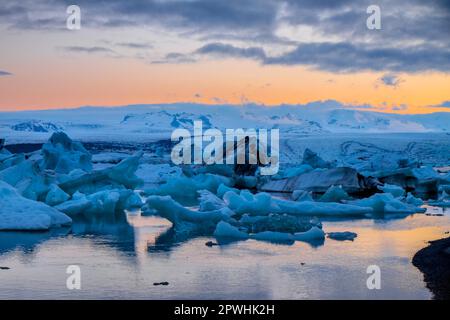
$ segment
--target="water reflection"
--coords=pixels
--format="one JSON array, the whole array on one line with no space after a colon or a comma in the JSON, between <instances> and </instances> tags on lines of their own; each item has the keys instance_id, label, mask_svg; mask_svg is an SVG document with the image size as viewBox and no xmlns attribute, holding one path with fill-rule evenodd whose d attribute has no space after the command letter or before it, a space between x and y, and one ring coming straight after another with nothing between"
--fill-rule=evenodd
<instances>
[{"instance_id":1,"label":"water reflection","mask_svg":"<svg viewBox=\"0 0 450 320\"><path fill-rule=\"evenodd\" d=\"M46 232L14 232L12 231L0 232L0 255L6 254L11 251L18 250L22 251L25 254L32 254L36 251L36 247L40 244L53 238L62 237L67 236L70 232L70 228L58 228L56 229L52 229Z\"/></svg>"}]
</instances>

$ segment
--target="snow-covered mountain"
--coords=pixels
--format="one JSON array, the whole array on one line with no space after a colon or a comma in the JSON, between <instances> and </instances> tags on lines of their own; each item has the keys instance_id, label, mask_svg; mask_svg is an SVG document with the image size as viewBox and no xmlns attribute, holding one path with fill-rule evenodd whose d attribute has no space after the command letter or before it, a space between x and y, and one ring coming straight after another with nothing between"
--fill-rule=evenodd
<instances>
[{"instance_id":1,"label":"snow-covered mountain","mask_svg":"<svg viewBox=\"0 0 450 320\"><path fill-rule=\"evenodd\" d=\"M86 107L71 109L15 112L0 112L0 137L6 138L8 142L15 141L24 141L29 142L46 140L51 132L63 130L72 137L84 140L101 140L142 141L169 138L172 131L178 128L192 130L194 121L202 121L204 130L211 128L225 129L230 128L278 128L284 136L297 135L315 135L333 132L342 133L440 132L450 132L450 112L418 115L399 115L347 108L333 101L311 103L306 105L286 105L269 107L257 105L238 106L228 105L204 105L184 103L156 105L136 105L120 107Z\"/></svg>"},{"instance_id":2,"label":"snow-covered mountain","mask_svg":"<svg viewBox=\"0 0 450 320\"><path fill-rule=\"evenodd\" d=\"M29 120L31 121L22 122L11 126L11 129L15 131L36 132L53 132L62 131L65 129L61 126L57 125L50 122L45 122L37 120Z\"/></svg>"}]
</instances>

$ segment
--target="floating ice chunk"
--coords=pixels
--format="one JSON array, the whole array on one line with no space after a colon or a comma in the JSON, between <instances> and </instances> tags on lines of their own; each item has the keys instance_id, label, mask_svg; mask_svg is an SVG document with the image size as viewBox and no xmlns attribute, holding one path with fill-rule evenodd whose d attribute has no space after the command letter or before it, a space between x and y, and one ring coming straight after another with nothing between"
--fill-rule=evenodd
<instances>
[{"instance_id":1,"label":"floating ice chunk","mask_svg":"<svg viewBox=\"0 0 450 320\"><path fill-rule=\"evenodd\" d=\"M324 160L316 153L307 148L304 152L302 164L311 166L313 168L332 168L336 167L336 163L334 162L329 162Z\"/></svg>"},{"instance_id":2,"label":"floating ice chunk","mask_svg":"<svg viewBox=\"0 0 450 320\"><path fill-rule=\"evenodd\" d=\"M445 190L444 190L440 196L439 199L440 201L449 200L450 200L450 197Z\"/></svg>"},{"instance_id":3,"label":"floating ice chunk","mask_svg":"<svg viewBox=\"0 0 450 320\"><path fill-rule=\"evenodd\" d=\"M273 199L273 201L278 208L279 208L279 212L290 214L296 216L359 216L369 214L373 212L372 208L365 206L359 206L347 204L334 203L330 202L329 203L304 201L305 202L296 202L280 199Z\"/></svg>"},{"instance_id":4,"label":"floating ice chunk","mask_svg":"<svg viewBox=\"0 0 450 320\"><path fill-rule=\"evenodd\" d=\"M429 166L424 166L426 167L416 168L412 169L412 175L420 181L429 180L439 179L439 175L433 168Z\"/></svg>"},{"instance_id":5,"label":"floating ice chunk","mask_svg":"<svg viewBox=\"0 0 450 320\"><path fill-rule=\"evenodd\" d=\"M240 192L238 189L229 187L224 184L220 184L217 190L217 195L219 198L223 198L224 194L229 191L231 191L237 194L241 193Z\"/></svg>"},{"instance_id":6,"label":"floating ice chunk","mask_svg":"<svg viewBox=\"0 0 450 320\"><path fill-rule=\"evenodd\" d=\"M169 220L175 227L182 222L189 222L197 224L206 224L209 226L215 226L220 220L228 221L234 213L228 208L203 212L191 210L184 207L169 196L149 196L146 202L145 211L149 209L153 209L157 211L159 215Z\"/></svg>"},{"instance_id":7,"label":"floating ice chunk","mask_svg":"<svg viewBox=\"0 0 450 320\"><path fill-rule=\"evenodd\" d=\"M342 200L346 200L350 199L350 197L342 188L342 186L332 186L325 192L327 193L323 194L319 201L324 202L341 202Z\"/></svg>"},{"instance_id":8,"label":"floating ice chunk","mask_svg":"<svg viewBox=\"0 0 450 320\"><path fill-rule=\"evenodd\" d=\"M55 227L69 225L72 221L69 217L53 208L43 203L27 199L21 196L13 187L0 180L0 230L46 230L51 227Z\"/></svg>"},{"instance_id":9,"label":"floating ice chunk","mask_svg":"<svg viewBox=\"0 0 450 320\"><path fill-rule=\"evenodd\" d=\"M121 201L119 204L119 209L129 210L134 209L141 208L144 204L140 196L135 192L131 190L128 190L128 196L126 196L122 194L121 197Z\"/></svg>"},{"instance_id":10,"label":"floating ice chunk","mask_svg":"<svg viewBox=\"0 0 450 320\"><path fill-rule=\"evenodd\" d=\"M356 233L345 231L347 232L333 232L327 233L328 238L333 239L339 241L344 241L348 240L349 241L353 241L357 236L357 234Z\"/></svg>"},{"instance_id":11,"label":"floating ice chunk","mask_svg":"<svg viewBox=\"0 0 450 320\"><path fill-rule=\"evenodd\" d=\"M6 149L1 151L6 153L0 153L0 171L5 169L16 165L24 161L25 161L25 155L23 154L13 154L9 153Z\"/></svg>"},{"instance_id":12,"label":"floating ice chunk","mask_svg":"<svg viewBox=\"0 0 450 320\"><path fill-rule=\"evenodd\" d=\"M64 132L56 132L51 137L47 143L42 146L43 161L42 166L43 169L50 169L60 173L68 173L74 169L78 168L87 172L92 170L91 154L85 149L81 143L72 141Z\"/></svg>"},{"instance_id":13,"label":"floating ice chunk","mask_svg":"<svg viewBox=\"0 0 450 320\"><path fill-rule=\"evenodd\" d=\"M138 195L134 191L126 189L114 189L110 190L104 190L87 196L83 194L79 193L74 194L73 199L60 204L54 207L72 217L78 216L82 216L88 219L97 218L104 218L113 217L117 214L122 214L126 210L136 208L142 206L142 201Z\"/></svg>"},{"instance_id":14,"label":"floating ice chunk","mask_svg":"<svg viewBox=\"0 0 450 320\"><path fill-rule=\"evenodd\" d=\"M396 199L405 195L405 191L402 187L395 185L385 184L382 186L378 186L378 189L384 192L384 193L388 193L392 194Z\"/></svg>"},{"instance_id":15,"label":"floating ice chunk","mask_svg":"<svg viewBox=\"0 0 450 320\"><path fill-rule=\"evenodd\" d=\"M207 190L216 193L219 186L222 184L229 186L233 185L232 184L232 180L226 177L210 174L201 174L191 178L185 177L179 177L173 178L168 181L157 188L158 189L147 190L146 193L152 195L168 195L172 196L176 198L189 198L193 199L197 198L197 191L202 190Z\"/></svg>"},{"instance_id":16,"label":"floating ice chunk","mask_svg":"<svg viewBox=\"0 0 450 320\"><path fill-rule=\"evenodd\" d=\"M238 214L263 215L267 215L271 213L284 213L296 216L332 215L365 215L373 212L372 208L345 204L316 202L311 201L297 202L275 198L267 193L259 193L254 195L247 191L243 191L239 196L233 192L227 192L224 196L224 201L232 210Z\"/></svg>"},{"instance_id":17,"label":"floating ice chunk","mask_svg":"<svg viewBox=\"0 0 450 320\"><path fill-rule=\"evenodd\" d=\"M406 203L416 206L420 206L424 204L424 201L421 199L413 196L412 193L409 192L406 197Z\"/></svg>"},{"instance_id":18,"label":"floating ice chunk","mask_svg":"<svg viewBox=\"0 0 450 320\"><path fill-rule=\"evenodd\" d=\"M223 197L224 200L228 207L238 214L242 214L259 215L257 216L267 215L273 212L279 212L278 208L272 203L272 199L270 195L266 193L259 193L254 195L247 191L241 192L240 196L232 191L228 191Z\"/></svg>"},{"instance_id":19,"label":"floating ice chunk","mask_svg":"<svg viewBox=\"0 0 450 320\"><path fill-rule=\"evenodd\" d=\"M433 206L448 207L450 206L450 196L446 193L445 189L440 196L439 196L437 201L429 201L429 204Z\"/></svg>"},{"instance_id":20,"label":"floating ice chunk","mask_svg":"<svg viewBox=\"0 0 450 320\"><path fill-rule=\"evenodd\" d=\"M323 240L325 238L325 234L323 230L316 226L314 226L306 232L302 232L294 233L293 238L297 241L302 241L307 242L319 240Z\"/></svg>"},{"instance_id":21,"label":"floating ice chunk","mask_svg":"<svg viewBox=\"0 0 450 320\"><path fill-rule=\"evenodd\" d=\"M122 161L118 164L112 167L97 171L80 175L78 173L72 178L65 179L64 182L60 183L59 187L67 193L72 194L78 191L87 194L91 194L105 189L106 188L117 188L123 186L128 189L134 189L143 184L143 181L136 176L135 173L139 165L139 161L143 154L142 152L139 152L134 155Z\"/></svg>"},{"instance_id":22,"label":"floating ice chunk","mask_svg":"<svg viewBox=\"0 0 450 320\"><path fill-rule=\"evenodd\" d=\"M69 200L70 196L61 189L55 184L52 184L48 193L47 194L45 201L48 205L53 206L60 204Z\"/></svg>"},{"instance_id":23,"label":"floating ice chunk","mask_svg":"<svg viewBox=\"0 0 450 320\"><path fill-rule=\"evenodd\" d=\"M134 189L142 185L143 181L135 174L139 166L139 162L143 155L143 151L139 151L133 155L121 161L120 163L113 167L105 169L103 172L107 174L108 178L115 182L123 185L128 189Z\"/></svg>"},{"instance_id":24,"label":"floating ice chunk","mask_svg":"<svg viewBox=\"0 0 450 320\"><path fill-rule=\"evenodd\" d=\"M414 189L416 193L435 193L438 189L439 184L441 183L442 179L436 171L431 167L423 167L421 168L404 168L392 170L387 170L373 173L373 175L379 178L383 182L400 186L404 188Z\"/></svg>"},{"instance_id":25,"label":"floating ice chunk","mask_svg":"<svg viewBox=\"0 0 450 320\"><path fill-rule=\"evenodd\" d=\"M136 175L143 180L145 184L159 184L164 183L171 179L175 177L182 177L182 171L180 167L175 166L171 166L168 164L151 164L145 163L141 164L136 172Z\"/></svg>"},{"instance_id":26,"label":"floating ice chunk","mask_svg":"<svg viewBox=\"0 0 450 320\"><path fill-rule=\"evenodd\" d=\"M312 196L312 192L308 192L303 190L296 190L292 193L291 198L292 200L300 202L306 201L310 201L313 202L314 200Z\"/></svg>"},{"instance_id":27,"label":"floating ice chunk","mask_svg":"<svg viewBox=\"0 0 450 320\"><path fill-rule=\"evenodd\" d=\"M217 225L213 235L217 238L227 238L234 239L245 240L249 238L249 235L246 233L241 231L237 228L224 221L220 221Z\"/></svg>"},{"instance_id":28,"label":"floating ice chunk","mask_svg":"<svg viewBox=\"0 0 450 320\"><path fill-rule=\"evenodd\" d=\"M5 182L16 188L21 195L32 200L45 200L45 196L49 190L51 184L55 182L55 177L51 174L47 172L42 172L37 163L33 161L28 160L22 162L17 165L8 168L4 170L0 171L0 180Z\"/></svg>"},{"instance_id":29,"label":"floating ice chunk","mask_svg":"<svg viewBox=\"0 0 450 320\"><path fill-rule=\"evenodd\" d=\"M270 231L263 231L265 232L260 232L255 234L251 234L249 238L262 241L277 242L292 242L295 240L293 235L289 233Z\"/></svg>"},{"instance_id":30,"label":"floating ice chunk","mask_svg":"<svg viewBox=\"0 0 450 320\"><path fill-rule=\"evenodd\" d=\"M406 214L415 213L425 212L427 210L405 203L404 203L397 199L390 193L385 193L383 194L376 194L368 198L358 200L349 202L351 204L358 206L369 207L373 208L374 213L402 213Z\"/></svg>"},{"instance_id":31,"label":"floating ice chunk","mask_svg":"<svg viewBox=\"0 0 450 320\"><path fill-rule=\"evenodd\" d=\"M367 178L362 176L354 169L346 167L340 167L326 170L315 170L292 178L277 180L273 180L266 183L261 187L261 191L276 192L292 192L295 190L302 190L316 192L326 192L330 186L337 185L341 185L344 190L349 193L355 193L365 191L372 191L379 182L371 178Z\"/></svg>"},{"instance_id":32,"label":"floating ice chunk","mask_svg":"<svg viewBox=\"0 0 450 320\"><path fill-rule=\"evenodd\" d=\"M197 192L200 194L199 201L199 211L208 211L217 210L226 207L226 205L224 201L211 192L207 190L201 190Z\"/></svg>"},{"instance_id":33,"label":"floating ice chunk","mask_svg":"<svg viewBox=\"0 0 450 320\"><path fill-rule=\"evenodd\" d=\"M70 200L55 206L55 210L56 209L66 214L71 217L74 217L80 215L92 205L91 201L88 200L85 195L80 196L82 197L77 197L76 199Z\"/></svg>"}]
</instances>

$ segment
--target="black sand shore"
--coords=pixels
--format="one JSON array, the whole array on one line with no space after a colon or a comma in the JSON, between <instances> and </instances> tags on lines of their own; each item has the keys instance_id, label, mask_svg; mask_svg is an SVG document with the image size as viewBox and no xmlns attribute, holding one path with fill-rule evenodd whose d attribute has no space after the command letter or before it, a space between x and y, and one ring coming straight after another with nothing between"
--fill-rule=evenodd
<instances>
[{"instance_id":1,"label":"black sand shore","mask_svg":"<svg viewBox=\"0 0 450 320\"><path fill-rule=\"evenodd\" d=\"M424 279L428 287L434 295L434 299L439 300L450 300L450 237L441 240L431 241L429 246L417 252L413 258L412 262L424 275Z\"/></svg>"}]
</instances>

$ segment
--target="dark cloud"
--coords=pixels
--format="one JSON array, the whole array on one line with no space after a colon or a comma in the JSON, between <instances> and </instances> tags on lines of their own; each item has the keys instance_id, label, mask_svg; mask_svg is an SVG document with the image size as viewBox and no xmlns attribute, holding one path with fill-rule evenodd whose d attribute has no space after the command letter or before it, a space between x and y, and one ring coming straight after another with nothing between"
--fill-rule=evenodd
<instances>
[{"instance_id":1,"label":"dark cloud","mask_svg":"<svg viewBox=\"0 0 450 320\"><path fill-rule=\"evenodd\" d=\"M368 6L374 4L372 0L232 0L222 1L200 0L173 0L169 1L153 0L102 0L98 1L77 0L82 12L82 27L94 28L159 27L206 43L194 54L199 55L213 55L217 57L238 57L257 60L265 64L302 65L335 72L355 72L363 70L394 72L418 72L431 70L448 72L450 68L450 0L395 0L376 0L381 9L382 30L367 30L366 23ZM19 5L4 1L0 2L0 24L12 28L31 29L64 29L66 16L64 9L73 2L68 0L22 0ZM318 36L313 42L280 35L278 27L284 25L310 27ZM194 58L177 53L159 62L177 63L196 60ZM285 46L284 54L267 56L262 47L268 48L274 46ZM148 48L130 42L127 47L144 50ZM226 41L233 44L222 44Z\"/></svg>"},{"instance_id":2,"label":"dark cloud","mask_svg":"<svg viewBox=\"0 0 450 320\"><path fill-rule=\"evenodd\" d=\"M63 50L68 52L81 53L96 54L94 53L112 54L116 54L112 49L104 47L96 46L89 47L81 46L69 46L65 47L62 47Z\"/></svg>"},{"instance_id":3,"label":"dark cloud","mask_svg":"<svg viewBox=\"0 0 450 320\"><path fill-rule=\"evenodd\" d=\"M270 64L295 65L305 65L312 66L318 69L339 72L354 72L363 70L386 71L397 71L416 72L430 70L435 70L450 71L450 50L439 48L430 48L427 46L418 46L403 48L388 48L370 47L366 45L355 45L348 43L307 43L299 46L294 50L285 54L275 57L267 58L265 63Z\"/></svg>"},{"instance_id":4,"label":"dark cloud","mask_svg":"<svg viewBox=\"0 0 450 320\"><path fill-rule=\"evenodd\" d=\"M386 74L384 75L378 79L379 83L380 83L386 86L395 87L395 88L403 81L395 74Z\"/></svg>"},{"instance_id":5,"label":"dark cloud","mask_svg":"<svg viewBox=\"0 0 450 320\"><path fill-rule=\"evenodd\" d=\"M154 46L148 43L129 42L120 42L115 44L118 46L125 47L131 49L152 49L153 47Z\"/></svg>"},{"instance_id":6,"label":"dark cloud","mask_svg":"<svg viewBox=\"0 0 450 320\"><path fill-rule=\"evenodd\" d=\"M262 48L255 47L243 48L239 48L228 44L218 43L210 43L198 49L195 53L204 55L205 54L210 55L214 55L226 57L245 58L260 60L264 60L266 58L266 54Z\"/></svg>"},{"instance_id":7,"label":"dark cloud","mask_svg":"<svg viewBox=\"0 0 450 320\"><path fill-rule=\"evenodd\" d=\"M336 72L355 72L363 70L420 72L429 70L444 71L450 71L450 50L439 48L433 48L433 55L430 56L430 48L419 46L409 47L405 49L369 47L365 45L358 46L347 43L303 43L293 50L277 56L268 56L262 48L255 47L241 48L226 44L212 43L199 48L195 53L215 55L238 58L254 59L268 65L305 65L318 69ZM391 75L386 75L382 80L385 85L398 85L400 79Z\"/></svg>"},{"instance_id":8,"label":"dark cloud","mask_svg":"<svg viewBox=\"0 0 450 320\"><path fill-rule=\"evenodd\" d=\"M169 53L161 60L155 60L150 63L154 64L182 64L193 63L197 61L195 58L187 54L172 52L173 53Z\"/></svg>"},{"instance_id":9,"label":"dark cloud","mask_svg":"<svg viewBox=\"0 0 450 320\"><path fill-rule=\"evenodd\" d=\"M0 76L10 76L13 74L11 73L6 71L0 70Z\"/></svg>"}]
</instances>

